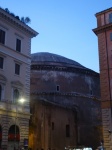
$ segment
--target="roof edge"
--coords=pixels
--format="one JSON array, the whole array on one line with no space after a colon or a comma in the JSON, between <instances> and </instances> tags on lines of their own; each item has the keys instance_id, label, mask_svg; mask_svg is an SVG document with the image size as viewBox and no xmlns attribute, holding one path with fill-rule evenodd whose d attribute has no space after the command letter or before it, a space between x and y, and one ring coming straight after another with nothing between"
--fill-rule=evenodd
<instances>
[{"instance_id":1,"label":"roof edge","mask_svg":"<svg viewBox=\"0 0 112 150\"><path fill-rule=\"evenodd\" d=\"M7 12L2 8L0 6L0 16L4 19L8 21L9 21L17 26L23 30L29 33L31 37L34 37L38 35L39 33L30 27L19 20Z\"/></svg>"},{"instance_id":2,"label":"roof edge","mask_svg":"<svg viewBox=\"0 0 112 150\"><path fill-rule=\"evenodd\" d=\"M96 13L95 16L97 16L101 14L109 11L112 10L112 7L109 8L104 10Z\"/></svg>"}]
</instances>

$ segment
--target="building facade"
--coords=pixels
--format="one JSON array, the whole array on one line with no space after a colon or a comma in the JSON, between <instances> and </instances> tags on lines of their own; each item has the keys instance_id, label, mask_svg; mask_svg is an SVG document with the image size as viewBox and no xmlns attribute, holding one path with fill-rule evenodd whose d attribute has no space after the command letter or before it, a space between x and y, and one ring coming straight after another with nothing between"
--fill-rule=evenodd
<instances>
[{"instance_id":1,"label":"building facade","mask_svg":"<svg viewBox=\"0 0 112 150\"><path fill-rule=\"evenodd\" d=\"M30 112L29 102L30 88L30 71L31 55L30 57L31 49L31 38L35 37L38 33L32 29L24 23L20 21L19 17L14 15L15 14L10 13L8 9L3 10L5 9L0 8L0 147L1 147L8 150L12 150L19 147L24 145L24 141L27 147L28 143L29 126ZM24 103L20 103L20 99L21 100L25 99Z\"/></svg>"},{"instance_id":2,"label":"building facade","mask_svg":"<svg viewBox=\"0 0 112 150\"><path fill-rule=\"evenodd\" d=\"M97 28L93 29L94 33L97 35L98 39L99 56L100 70L100 74L101 92L101 101L102 113L103 129L104 147L108 150L112 149L112 8L108 8L110 9L107 9L98 13L96 13L97 23Z\"/></svg>"},{"instance_id":3,"label":"building facade","mask_svg":"<svg viewBox=\"0 0 112 150\"><path fill-rule=\"evenodd\" d=\"M29 138L30 144L29 142L30 147L34 150L59 150L78 147L91 147L94 149L100 145L100 141L102 140L101 125L100 90L99 74L83 66L75 61L71 60L59 55L48 53L37 53L33 54L32 53L31 68L31 114Z\"/></svg>"}]
</instances>

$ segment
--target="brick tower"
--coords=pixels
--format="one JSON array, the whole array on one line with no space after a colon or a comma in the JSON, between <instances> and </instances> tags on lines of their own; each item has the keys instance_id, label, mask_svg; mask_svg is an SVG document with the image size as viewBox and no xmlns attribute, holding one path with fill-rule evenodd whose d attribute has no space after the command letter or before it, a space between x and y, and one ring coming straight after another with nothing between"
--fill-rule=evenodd
<instances>
[{"instance_id":1,"label":"brick tower","mask_svg":"<svg viewBox=\"0 0 112 150\"><path fill-rule=\"evenodd\" d=\"M102 114L103 130L104 146L106 149L107 150L111 150L112 148L112 8L108 8L110 9L107 9L98 13L96 13L97 23L97 28L93 29L93 32L97 35L98 39L99 56L100 72L100 77L101 95L101 100Z\"/></svg>"}]
</instances>

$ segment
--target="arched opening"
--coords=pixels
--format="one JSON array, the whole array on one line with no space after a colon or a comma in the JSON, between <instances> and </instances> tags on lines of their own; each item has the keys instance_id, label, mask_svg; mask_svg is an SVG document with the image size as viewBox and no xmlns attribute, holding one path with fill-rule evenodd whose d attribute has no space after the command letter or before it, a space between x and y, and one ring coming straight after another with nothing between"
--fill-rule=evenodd
<instances>
[{"instance_id":1,"label":"arched opening","mask_svg":"<svg viewBox=\"0 0 112 150\"><path fill-rule=\"evenodd\" d=\"M14 147L17 148L19 147L20 135L19 127L17 125L13 125L9 128L8 135L8 147L11 147L9 148L10 150L12 146L14 150Z\"/></svg>"}]
</instances>

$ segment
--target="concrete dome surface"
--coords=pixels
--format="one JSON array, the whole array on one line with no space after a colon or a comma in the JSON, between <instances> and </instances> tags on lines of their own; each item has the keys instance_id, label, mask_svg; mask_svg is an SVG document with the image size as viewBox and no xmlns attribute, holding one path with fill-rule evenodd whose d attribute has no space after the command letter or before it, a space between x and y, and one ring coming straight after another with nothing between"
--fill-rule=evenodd
<instances>
[{"instance_id":1,"label":"concrete dome surface","mask_svg":"<svg viewBox=\"0 0 112 150\"><path fill-rule=\"evenodd\" d=\"M39 64L43 65L41 64L48 65L53 65L64 66L79 68L83 69L87 69L87 68L83 66L79 63L75 61L59 55L50 53L48 52L39 52L37 53L33 53L31 56L32 65L35 64Z\"/></svg>"}]
</instances>

